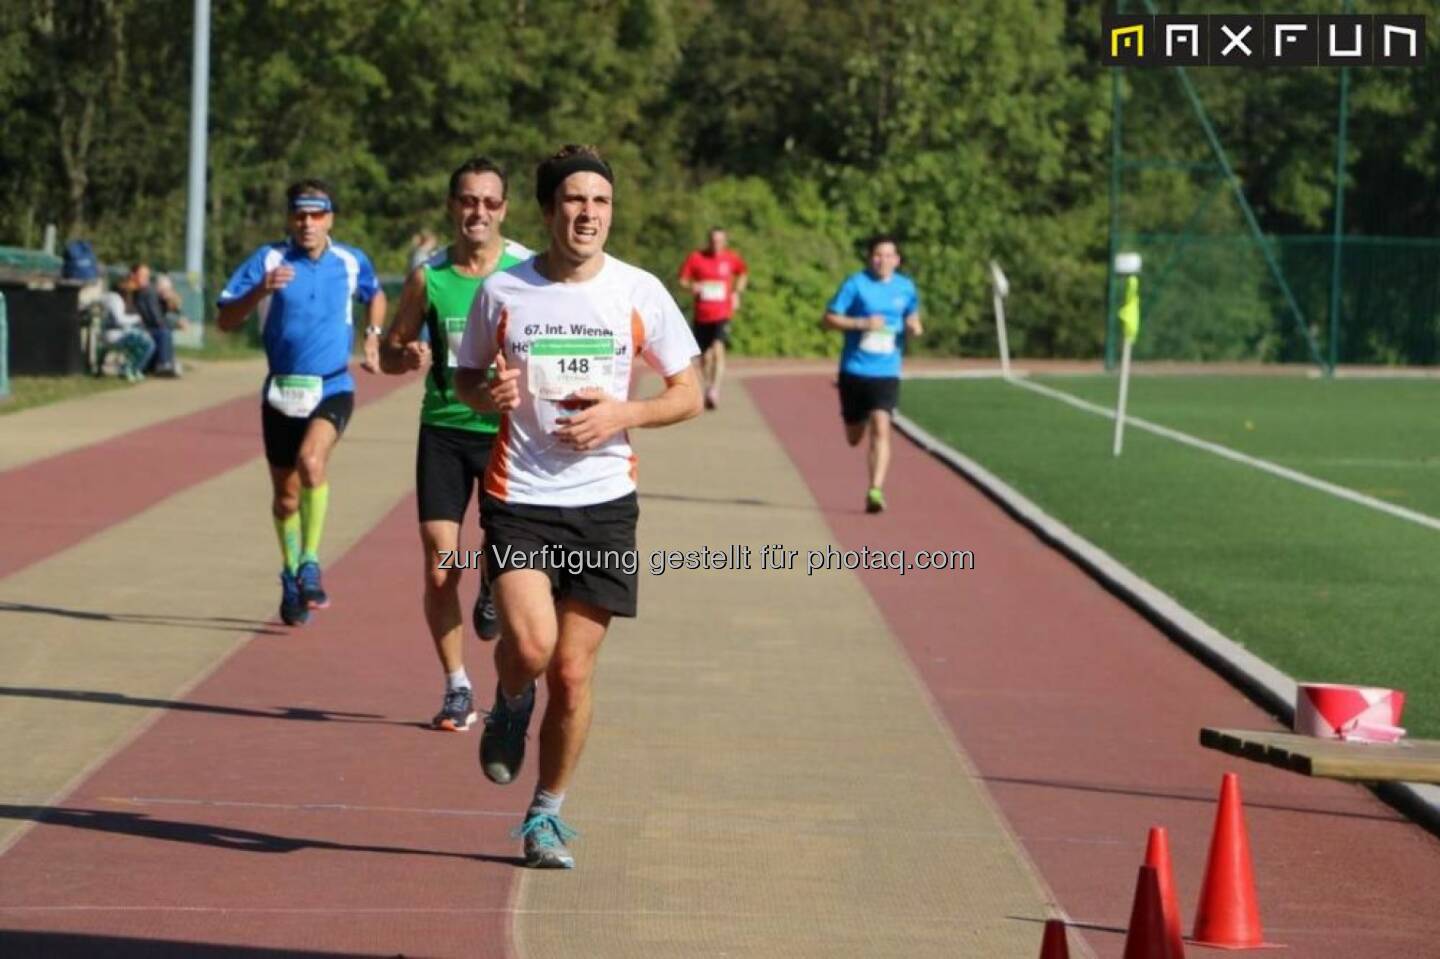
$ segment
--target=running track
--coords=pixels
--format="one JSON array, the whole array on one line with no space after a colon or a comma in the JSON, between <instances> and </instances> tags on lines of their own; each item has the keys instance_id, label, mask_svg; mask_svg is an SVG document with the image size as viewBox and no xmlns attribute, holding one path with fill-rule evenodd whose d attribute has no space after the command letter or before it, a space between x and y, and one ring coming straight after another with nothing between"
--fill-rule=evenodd
<instances>
[{"instance_id":1,"label":"running track","mask_svg":"<svg viewBox=\"0 0 1440 959\"><path fill-rule=\"evenodd\" d=\"M1149 826L1168 827L1184 926L1187 933L1197 901L1222 772L1240 772L1266 938L1289 945L1296 957L1416 957L1440 955L1440 842L1359 787L1301 777L1199 748L1199 727L1278 728L1271 719L1103 589L1018 525L975 488L897 434L888 497L891 508L880 518L863 514L864 454L844 446L832 376L752 378L748 387L804 476L842 549L972 549L975 574L859 572L963 748L1069 914L1075 920L1124 929ZM1121 956L1123 934L1093 930L1087 937L1100 957Z\"/></svg>"},{"instance_id":2,"label":"running track","mask_svg":"<svg viewBox=\"0 0 1440 959\"><path fill-rule=\"evenodd\" d=\"M54 808L0 806L5 817L44 820L0 859L0 903L5 909L0 955L158 954L227 956L416 954L497 955L506 949L515 872L505 855L514 802L474 783L436 792L434 769L453 766L453 737L417 736L405 717L415 685L433 682L433 665L394 637L422 635L418 604L389 587L396 554L410 573L414 506L406 497L328 571L332 591L357 598L319 616L302 644L260 635ZM944 717L1070 916L1103 927L1123 926L1148 825L1169 826L1186 925L1193 911L1219 776L1229 762L1194 745L1200 724L1266 726L1267 718L944 468L902 441L896 448L891 511L878 519L859 512L860 457L842 444L827 376L753 379L748 386L804 476L843 548L972 549L984 576L860 574ZM1426 956L1439 939L1440 844L1359 789L1246 766L1242 772L1267 934L1299 956ZM99 495L87 488L84 521L59 523L41 545L5 539L0 576L19 570L150 504L257 455L253 402L247 398L0 475L0 498L54 518L76 504L66 476L103 469L108 481ZM1099 956L1120 956L1121 935L1099 929L1086 935ZM343 924L315 920L357 901L383 904L349 912Z\"/></svg>"}]
</instances>

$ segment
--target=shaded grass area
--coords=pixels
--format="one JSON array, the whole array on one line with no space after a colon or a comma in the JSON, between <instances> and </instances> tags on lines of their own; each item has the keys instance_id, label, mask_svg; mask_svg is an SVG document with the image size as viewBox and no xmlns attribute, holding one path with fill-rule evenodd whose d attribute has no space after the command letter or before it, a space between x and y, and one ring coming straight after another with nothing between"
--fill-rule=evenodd
<instances>
[{"instance_id":1,"label":"shaded grass area","mask_svg":"<svg viewBox=\"0 0 1440 959\"><path fill-rule=\"evenodd\" d=\"M131 384L122 379L111 377L94 377L87 375L69 376L16 376L11 378L10 385L11 392L9 397L0 399L0 415L17 412L27 409L108 390L128 388Z\"/></svg>"},{"instance_id":2,"label":"shaded grass area","mask_svg":"<svg viewBox=\"0 0 1440 959\"><path fill-rule=\"evenodd\" d=\"M937 381L907 381L903 410L932 433L981 462L1048 511L1230 637L1297 679L1392 686L1409 693L1404 723L1414 736L1440 737L1440 608L1434 583L1439 533L1144 432L1128 429L1123 458L1109 455L1113 422L999 381ZM1440 396L1440 383L1299 380L1267 382L1189 378L1132 382L1132 411L1137 415L1351 486L1426 512L1440 511L1440 493L1425 488L1433 475L1426 448L1438 430L1425 421ZM1056 377L1047 384L1099 402L1113 403L1114 380Z\"/></svg>"}]
</instances>

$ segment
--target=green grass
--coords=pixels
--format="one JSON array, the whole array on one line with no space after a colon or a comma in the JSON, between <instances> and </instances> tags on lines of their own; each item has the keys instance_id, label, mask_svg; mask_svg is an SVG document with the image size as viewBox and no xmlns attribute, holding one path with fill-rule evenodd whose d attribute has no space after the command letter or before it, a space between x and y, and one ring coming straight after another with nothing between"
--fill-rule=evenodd
<instances>
[{"instance_id":1,"label":"green grass","mask_svg":"<svg viewBox=\"0 0 1440 959\"><path fill-rule=\"evenodd\" d=\"M108 390L129 387L128 383L122 379L112 378L98 378L85 375L73 376L13 376L10 382L11 394L8 398L0 399L0 415L18 412L27 409Z\"/></svg>"},{"instance_id":2,"label":"green grass","mask_svg":"<svg viewBox=\"0 0 1440 959\"><path fill-rule=\"evenodd\" d=\"M1435 651L1440 624L1434 573L1440 533L1139 430L1127 430L1123 458L1110 456L1113 422L1000 381L935 380L906 382L903 409L928 430L989 468L1054 515L1229 636L1298 680L1373 684L1407 690L1405 724L1414 736L1440 737L1440 669ZM1187 377L1135 379L1131 385L1131 413L1431 514L1439 515L1440 427L1432 413L1440 402L1440 382ZM1047 378L1047 384L1105 405L1114 405L1113 378Z\"/></svg>"}]
</instances>

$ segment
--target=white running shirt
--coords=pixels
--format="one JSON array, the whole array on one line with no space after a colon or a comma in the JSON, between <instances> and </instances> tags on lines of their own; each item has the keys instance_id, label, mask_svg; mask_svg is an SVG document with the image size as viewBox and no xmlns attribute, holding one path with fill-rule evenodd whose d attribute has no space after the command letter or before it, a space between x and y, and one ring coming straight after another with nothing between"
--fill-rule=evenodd
<instances>
[{"instance_id":1,"label":"white running shirt","mask_svg":"<svg viewBox=\"0 0 1440 959\"><path fill-rule=\"evenodd\" d=\"M623 431L593 450L578 452L551 435L557 418L567 415L559 403L578 389L593 385L621 400L629 398L637 352L662 377L677 375L699 354L698 346L677 304L656 276L606 254L601 270L595 277L580 283L555 283L540 275L532 258L488 278L473 302L458 354L459 367L484 370L491 366L502 346L508 367L519 370L520 406L503 416L484 480L485 492L509 503L572 507L607 502L635 491L636 457Z\"/></svg>"}]
</instances>

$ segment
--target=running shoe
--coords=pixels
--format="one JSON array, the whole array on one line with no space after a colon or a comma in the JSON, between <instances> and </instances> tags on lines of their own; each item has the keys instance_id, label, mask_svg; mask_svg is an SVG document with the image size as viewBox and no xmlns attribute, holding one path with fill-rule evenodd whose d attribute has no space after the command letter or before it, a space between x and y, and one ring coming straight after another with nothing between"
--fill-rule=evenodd
<instances>
[{"instance_id":1,"label":"running shoe","mask_svg":"<svg viewBox=\"0 0 1440 959\"><path fill-rule=\"evenodd\" d=\"M301 595L307 607L313 609L321 609L329 607L329 599L322 586L320 566L316 561L301 563L296 574L299 584Z\"/></svg>"},{"instance_id":2,"label":"running shoe","mask_svg":"<svg viewBox=\"0 0 1440 959\"><path fill-rule=\"evenodd\" d=\"M528 705L523 710L512 712L506 703L503 694L497 682L494 708L487 716L479 747L481 767L487 778L498 784L509 784L518 775L525 753L527 731L534 705L534 687L532 683Z\"/></svg>"},{"instance_id":3,"label":"running shoe","mask_svg":"<svg viewBox=\"0 0 1440 959\"><path fill-rule=\"evenodd\" d=\"M879 487L871 487L867 494L865 510L868 513L879 513L886 509L886 504L883 492Z\"/></svg>"},{"instance_id":4,"label":"running shoe","mask_svg":"<svg viewBox=\"0 0 1440 959\"><path fill-rule=\"evenodd\" d=\"M473 693L470 687L464 686L446 691L441 711L432 719L432 727L438 730L461 732L467 730L477 717L473 707Z\"/></svg>"},{"instance_id":5,"label":"running shoe","mask_svg":"<svg viewBox=\"0 0 1440 959\"><path fill-rule=\"evenodd\" d=\"M500 623L490 583L482 578L481 588L472 612L473 625L479 638L483 641L492 641L499 635Z\"/></svg>"},{"instance_id":6,"label":"running shoe","mask_svg":"<svg viewBox=\"0 0 1440 959\"><path fill-rule=\"evenodd\" d=\"M296 575L286 570L281 572L282 594L279 614L285 625L296 626L305 624L309 617L309 610L302 598L301 589Z\"/></svg>"},{"instance_id":7,"label":"running shoe","mask_svg":"<svg viewBox=\"0 0 1440 959\"><path fill-rule=\"evenodd\" d=\"M556 815L545 813L530 813L520 827L511 834L524 840L525 866L533 868L573 869L576 861L565 843L579 835Z\"/></svg>"},{"instance_id":8,"label":"running shoe","mask_svg":"<svg viewBox=\"0 0 1440 959\"><path fill-rule=\"evenodd\" d=\"M707 410L714 410L718 408L718 404L719 392L717 388L711 387L705 391L704 398L704 405Z\"/></svg>"}]
</instances>

